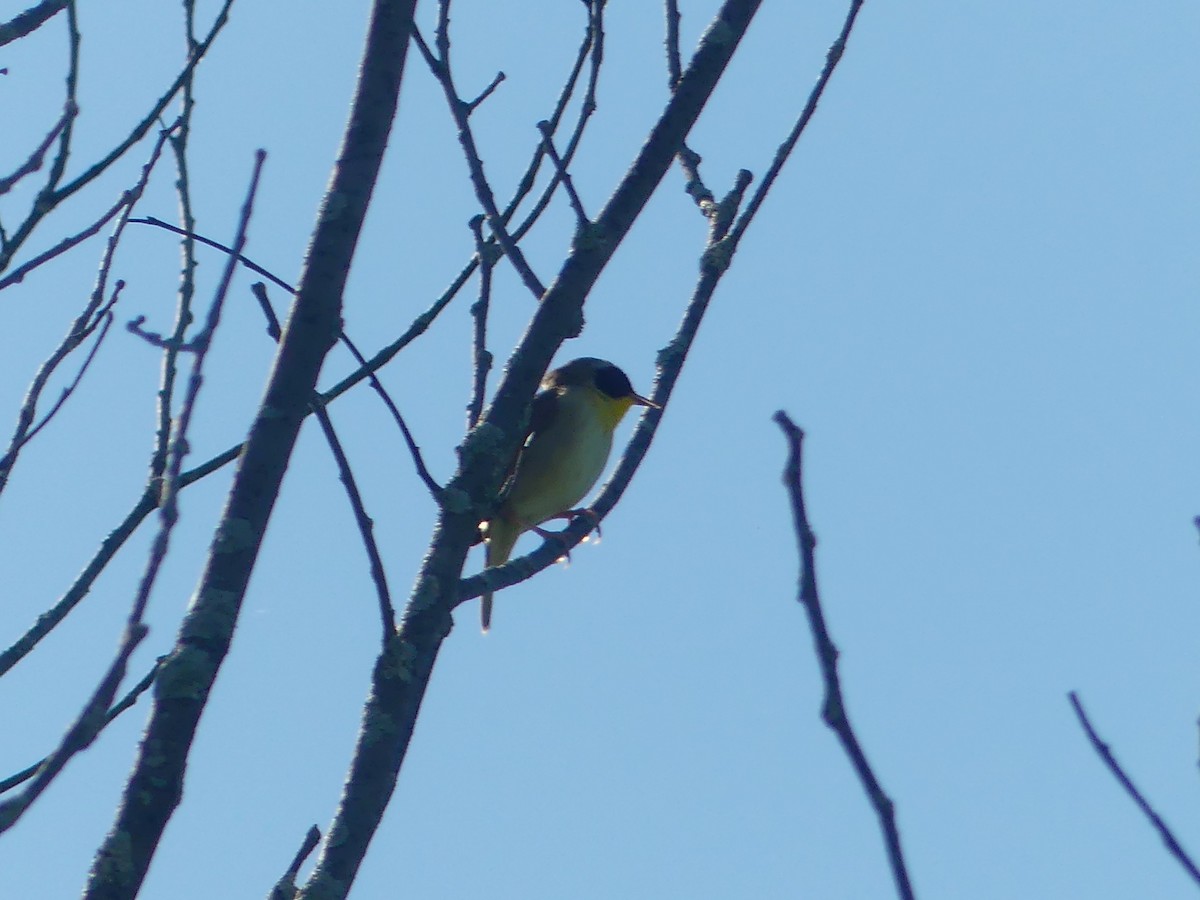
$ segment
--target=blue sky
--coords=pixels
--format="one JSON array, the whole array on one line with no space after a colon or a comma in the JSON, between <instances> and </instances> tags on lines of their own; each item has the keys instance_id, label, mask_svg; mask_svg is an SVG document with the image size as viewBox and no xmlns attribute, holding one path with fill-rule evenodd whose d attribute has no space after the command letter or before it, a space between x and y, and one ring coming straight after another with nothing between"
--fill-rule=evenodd
<instances>
[{"instance_id":1,"label":"blue sky","mask_svg":"<svg viewBox=\"0 0 1200 900\"><path fill-rule=\"evenodd\" d=\"M542 898L886 897L893 890L873 816L820 713L821 685L795 589L797 561L780 473L786 446L769 416L783 407L807 432L806 483L821 585L853 722L897 811L915 889L924 898L1183 898L1195 890L1088 748L1065 698L1075 688L1119 758L1187 846L1200 847L1196 802L1198 611L1196 349L1200 344L1199 12L1194 4L872 3L814 120L724 279L645 463L594 547L497 597L494 632L479 636L476 603L464 604L440 657L393 804L360 874L355 896ZM325 829L340 792L378 639L375 600L347 504L317 428L306 425L190 765L184 801L168 829L143 897L265 896L313 822ZM286 12L241 4L200 74L192 166L202 232L229 241L257 147L269 154L247 253L286 279L295 279L346 114L367 5L294 2ZM61 593L140 493L151 446L157 355L120 329L65 414L28 449L0 503L0 644L7 646ZM345 329L368 353L391 340L445 288L471 253L472 194L439 89L413 55L384 172L347 290ZM504 196L521 172L583 28L582 5L459 2L453 17L461 89L472 95L502 69L508 78L473 118L489 175ZM766 3L691 139L710 187L721 194L741 167L761 175L811 87L845 6ZM706 228L672 171L588 301L586 331L559 354L616 360L644 394L692 287ZM22 768L52 747L108 662L144 561L150 530L143 529L68 622L0 683L0 775ZM109 728L0 844L0 869L15 896L74 897L111 818L147 712L144 703ZM175 5L132 0L110 11L86 10L77 166L112 144L170 79L182 48ZM598 113L574 175L588 211L598 211L666 99L659 6L611 3ZM368 498L394 590L404 595L426 546L434 511L381 404L360 388L331 409ZM439 480L452 473L469 387L469 293L382 374ZM0 296L0 423L13 420L27 383L90 291L101 246L97 239ZM242 439L273 353L241 274L210 363L193 436L192 465ZM57 20L32 39L0 49L1 172L10 171L58 114L65 24ZM170 646L230 478L225 470L184 493L182 519L134 671ZM115 269L128 283L117 317L168 328L179 256L169 236L146 228L128 235ZM134 179L148 147L45 225L28 253L108 204ZM521 335L533 301L501 265L489 337L501 359ZM531 263L548 282L569 242L570 212L560 204L529 240ZM140 211L173 219L172 175L162 169ZM685 49L692 46L717 4L682 2ZM335 349L322 380L332 385L353 363ZM210 292L223 260L209 255L199 273ZM0 197L6 227L29 193Z\"/></svg>"}]
</instances>

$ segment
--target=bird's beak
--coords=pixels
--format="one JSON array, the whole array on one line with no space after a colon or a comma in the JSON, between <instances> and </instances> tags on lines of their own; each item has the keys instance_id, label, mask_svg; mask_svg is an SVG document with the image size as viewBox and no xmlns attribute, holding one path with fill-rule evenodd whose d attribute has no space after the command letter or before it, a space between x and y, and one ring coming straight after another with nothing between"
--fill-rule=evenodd
<instances>
[{"instance_id":1,"label":"bird's beak","mask_svg":"<svg viewBox=\"0 0 1200 900\"><path fill-rule=\"evenodd\" d=\"M633 404L661 410L662 406L640 395L633 393L631 396Z\"/></svg>"}]
</instances>

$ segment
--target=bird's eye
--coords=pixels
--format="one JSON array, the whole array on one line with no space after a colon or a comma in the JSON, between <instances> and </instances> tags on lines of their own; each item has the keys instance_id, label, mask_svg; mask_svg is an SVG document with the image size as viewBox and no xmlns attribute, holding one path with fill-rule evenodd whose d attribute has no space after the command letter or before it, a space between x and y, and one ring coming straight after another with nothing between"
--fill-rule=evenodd
<instances>
[{"instance_id":1,"label":"bird's eye","mask_svg":"<svg viewBox=\"0 0 1200 900\"><path fill-rule=\"evenodd\" d=\"M598 390L612 398L618 399L630 396L633 392L632 386L627 376L620 368L610 365L597 370L595 374L595 384Z\"/></svg>"}]
</instances>

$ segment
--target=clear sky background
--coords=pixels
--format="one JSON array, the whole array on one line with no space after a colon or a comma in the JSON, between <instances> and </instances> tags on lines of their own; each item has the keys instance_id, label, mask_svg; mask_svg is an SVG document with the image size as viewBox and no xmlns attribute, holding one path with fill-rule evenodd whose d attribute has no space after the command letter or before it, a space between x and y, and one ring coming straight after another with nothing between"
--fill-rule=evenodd
<instances>
[{"instance_id":1,"label":"clear sky background","mask_svg":"<svg viewBox=\"0 0 1200 900\"><path fill-rule=\"evenodd\" d=\"M726 275L645 463L595 546L497 597L494 632L479 636L477 602L461 606L433 677L397 792L355 888L358 898L880 898L893 891L874 817L819 711L823 691L796 590L797 558L780 474L786 448L770 414L783 407L807 430L806 482L822 589L852 718L897 812L915 888L922 898L1185 898L1196 891L1088 747L1065 698L1075 688L1120 759L1186 845L1200 853L1196 721L1200 706L1196 366L1200 335L1200 9L1194 3L870 2L817 116ZM313 823L326 828L340 792L378 642L378 614L364 556L326 446L307 423L190 763L186 791L146 882L145 898L264 897ZM345 119L368 5L243 3L200 71L192 163L201 232L230 241L257 147L269 152L247 253L294 281ZM27 450L0 505L0 644L8 646L57 598L141 493L152 437L158 354L119 329L67 411ZM346 295L345 329L369 353L389 342L438 296L470 256L473 198L439 89L412 53L397 126ZM582 4L458 1L453 19L460 88L473 96L501 69L509 77L473 118L489 175L506 196L523 168L585 26ZM844 2L766 2L692 138L710 187L722 194L741 167L761 175L804 101L845 12ZM586 331L559 356L614 359L644 394L693 284L706 228L673 170L589 298ZM112 657L152 532L146 526L69 620L0 683L0 776L22 768L52 748ZM0 843L2 894L30 898L75 897L112 815L147 714L145 702L112 725ZM76 171L125 133L174 75L183 47L177 3L82 4L83 69ZM598 112L574 176L590 213L601 207L666 100L660 5L611 2ZM427 543L435 511L384 408L361 387L331 409L368 499L395 592L405 595ZM382 374L440 480L452 474L469 387L470 290ZM92 289L99 238L0 296L0 424L13 421L25 387ZM193 433L193 466L243 438L274 351L240 274L211 359ZM12 170L61 108L65 20L0 51L0 173ZM232 473L227 468L189 490L133 678L170 646ZM114 271L128 282L117 316L169 328L179 258L173 238L145 227L127 236ZM146 158L148 143L27 244L26 258L116 199ZM499 266L490 342L501 361L518 339L534 304L505 265ZM572 219L560 204L527 245L543 281L558 270ZM172 171L162 168L139 211L173 220ZM682 2L685 52L718 4ZM8 227L30 199L25 188L0 199ZM199 274L207 297L224 260L206 252ZM326 386L353 367L339 348L325 366ZM28 4L1 3L2 21Z\"/></svg>"}]
</instances>

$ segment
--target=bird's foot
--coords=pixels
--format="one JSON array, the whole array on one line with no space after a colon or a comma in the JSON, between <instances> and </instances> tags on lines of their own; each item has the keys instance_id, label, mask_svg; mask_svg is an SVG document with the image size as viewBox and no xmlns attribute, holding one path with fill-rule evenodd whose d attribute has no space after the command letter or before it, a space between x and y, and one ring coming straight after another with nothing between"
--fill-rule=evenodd
<instances>
[{"instance_id":1,"label":"bird's foot","mask_svg":"<svg viewBox=\"0 0 1200 900\"><path fill-rule=\"evenodd\" d=\"M564 519L571 520L581 516L588 518L593 526L588 532L589 536L592 530L596 531L597 539L601 538L600 520L598 515L588 507L568 510L549 518L554 519ZM561 532L552 532L535 525L532 530L546 541L556 541L563 545L563 556L559 558L560 562L570 563L570 551L566 544ZM586 534L584 540L588 540Z\"/></svg>"}]
</instances>

